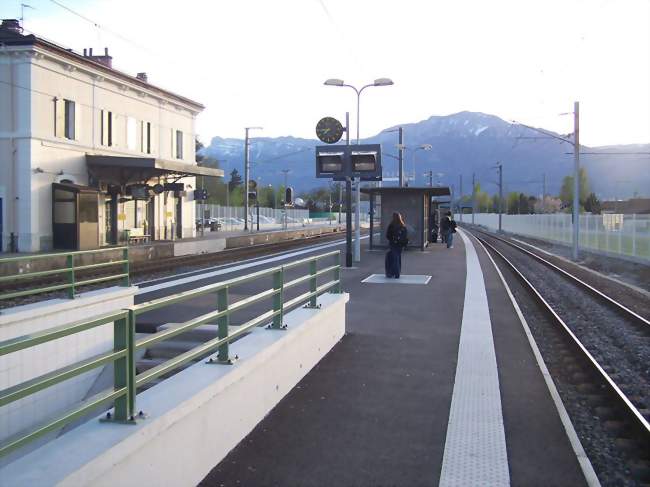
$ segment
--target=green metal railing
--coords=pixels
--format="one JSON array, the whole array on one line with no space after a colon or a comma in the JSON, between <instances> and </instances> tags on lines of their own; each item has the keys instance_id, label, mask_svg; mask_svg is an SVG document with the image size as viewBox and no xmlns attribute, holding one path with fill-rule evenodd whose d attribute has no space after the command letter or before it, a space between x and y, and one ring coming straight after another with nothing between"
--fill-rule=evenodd
<instances>
[{"instance_id":1,"label":"green metal railing","mask_svg":"<svg viewBox=\"0 0 650 487\"><path fill-rule=\"evenodd\" d=\"M141 414L136 414L136 389L190 362L216 351L215 356L208 359L208 363L229 364L233 362L229 349L229 343L253 329L266 324L269 330L284 330L283 316L286 312L304 304L316 309L318 296L326 292L341 293L341 262L340 251L334 251L228 280L139 304L115 313L103 315L92 320L73 323L0 343L0 357L112 322L114 329L114 345L113 350L22 383L0 392L0 407L35 393L95 368L114 362L114 384L112 390L105 391L85 401L59 418L42 425L28 433L12 438L0 446L0 457L13 451L49 432L60 428L103 404L114 402L114 412L106 414L106 420L132 424ZM178 325L135 340L136 318L143 313L199 297L207 294L216 294L215 309ZM141 373L136 375L135 350L143 349L191 330L205 323L217 323L217 337ZM229 328L231 314L265 299L271 300L271 309L239 326L233 332ZM272 277L272 287L252 296L230 303L229 292L232 288L264 277ZM285 283L285 271L307 264L310 272ZM301 284L308 284L309 290L285 302L284 291ZM318 269L319 260L334 258L335 264ZM318 286L318 277L331 275L332 279Z\"/></svg>"},{"instance_id":2,"label":"green metal railing","mask_svg":"<svg viewBox=\"0 0 650 487\"><path fill-rule=\"evenodd\" d=\"M13 298L61 290L67 290L67 296L73 300L77 287L120 279L125 287L130 285L129 274L129 263L128 246L103 249L45 254L39 254L27 256L0 258L0 265L46 259L65 259L65 266L60 268L42 271L29 272L0 276L0 283L22 281L26 279L67 275L67 283L39 287L20 291L0 293L0 301ZM113 260L106 262L82 265L76 265L75 257L83 255L120 251L123 257L119 260ZM77 272L120 265L120 273L90 279L78 280Z\"/></svg>"}]
</instances>

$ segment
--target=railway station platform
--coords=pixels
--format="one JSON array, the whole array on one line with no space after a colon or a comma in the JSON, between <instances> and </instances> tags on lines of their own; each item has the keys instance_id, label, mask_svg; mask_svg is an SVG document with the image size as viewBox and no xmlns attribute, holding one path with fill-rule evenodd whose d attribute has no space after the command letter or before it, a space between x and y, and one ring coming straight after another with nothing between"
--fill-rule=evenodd
<instances>
[{"instance_id":1,"label":"railway station platform","mask_svg":"<svg viewBox=\"0 0 650 487\"><path fill-rule=\"evenodd\" d=\"M343 271L344 289L351 294L347 309L347 334L235 449L206 476L201 486L308 486L353 485L358 486L599 485L555 391L551 392L522 322L494 265L476 240L462 231L457 234L453 249L437 243L422 251L404 252L401 280L382 278L384 252L364 249L360 265ZM209 441L197 447L210 449Z\"/></svg>"}]
</instances>

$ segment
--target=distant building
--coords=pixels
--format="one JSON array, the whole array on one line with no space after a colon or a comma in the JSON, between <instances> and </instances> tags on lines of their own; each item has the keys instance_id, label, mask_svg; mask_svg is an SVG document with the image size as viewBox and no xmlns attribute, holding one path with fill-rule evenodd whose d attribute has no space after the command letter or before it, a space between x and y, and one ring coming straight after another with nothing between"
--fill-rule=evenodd
<instances>
[{"instance_id":1,"label":"distant building","mask_svg":"<svg viewBox=\"0 0 650 487\"><path fill-rule=\"evenodd\" d=\"M195 161L195 118L205 108L199 103L150 84L145 73L131 76L112 68L112 59L107 49L98 55L91 48L80 54L33 35L24 35L17 20L3 20L0 28L0 251L39 251L53 248L83 249L123 243L128 233L147 236L154 241L195 236L194 203L195 175L222 176L221 170L198 167Z\"/></svg>"},{"instance_id":2,"label":"distant building","mask_svg":"<svg viewBox=\"0 0 650 487\"><path fill-rule=\"evenodd\" d=\"M632 198L628 200L603 201L601 205L601 212L606 213L633 214L650 214L650 198Z\"/></svg>"}]
</instances>

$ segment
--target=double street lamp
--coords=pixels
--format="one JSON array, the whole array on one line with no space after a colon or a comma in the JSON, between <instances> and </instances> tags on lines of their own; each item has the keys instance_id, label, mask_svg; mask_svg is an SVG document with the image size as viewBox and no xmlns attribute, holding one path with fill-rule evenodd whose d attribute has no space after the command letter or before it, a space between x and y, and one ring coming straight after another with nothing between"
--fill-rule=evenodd
<instances>
[{"instance_id":1,"label":"double street lamp","mask_svg":"<svg viewBox=\"0 0 650 487\"><path fill-rule=\"evenodd\" d=\"M366 88L376 86L389 86L394 84L392 80L388 78L378 78L372 83L364 85L359 89L352 85L344 83L344 81L340 79L332 79L325 80L324 85L329 86L348 87L354 90L357 96L356 139L357 146L360 141L360 98L361 94ZM354 259L356 262L360 262L360 179L357 180L355 214L355 234Z\"/></svg>"}]
</instances>

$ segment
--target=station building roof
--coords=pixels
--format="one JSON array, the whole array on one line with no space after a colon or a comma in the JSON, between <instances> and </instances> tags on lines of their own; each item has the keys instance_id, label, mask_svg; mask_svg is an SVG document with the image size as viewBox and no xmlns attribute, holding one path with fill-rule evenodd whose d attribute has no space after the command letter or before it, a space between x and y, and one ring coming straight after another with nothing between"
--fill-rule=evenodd
<instances>
[{"instance_id":1,"label":"station building roof","mask_svg":"<svg viewBox=\"0 0 650 487\"><path fill-rule=\"evenodd\" d=\"M95 177L105 182L121 185L146 181L155 177L168 175L187 176L197 176L220 177L224 176L223 170L195 165L177 161L148 157L110 156L104 155L94 155L86 154L86 162L89 172Z\"/></svg>"}]
</instances>

